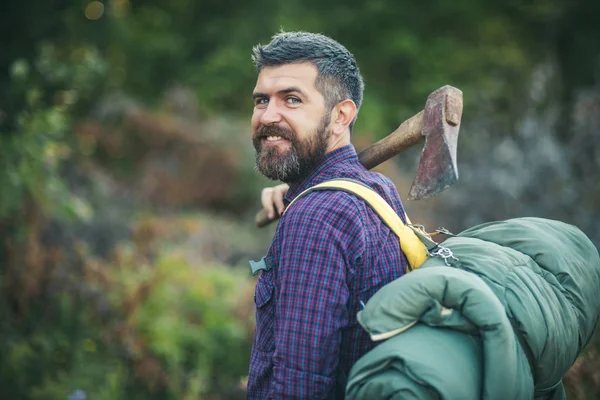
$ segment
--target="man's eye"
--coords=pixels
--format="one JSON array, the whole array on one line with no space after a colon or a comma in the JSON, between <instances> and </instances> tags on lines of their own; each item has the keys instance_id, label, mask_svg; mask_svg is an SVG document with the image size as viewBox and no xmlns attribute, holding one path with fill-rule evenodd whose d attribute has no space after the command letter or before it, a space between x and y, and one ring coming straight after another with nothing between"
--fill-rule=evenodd
<instances>
[{"instance_id":1,"label":"man's eye","mask_svg":"<svg viewBox=\"0 0 600 400\"><path fill-rule=\"evenodd\" d=\"M255 104L256 106L260 105L264 105L268 104L268 99L266 98L259 98L255 100Z\"/></svg>"},{"instance_id":2,"label":"man's eye","mask_svg":"<svg viewBox=\"0 0 600 400\"><path fill-rule=\"evenodd\" d=\"M286 98L287 103L292 104L297 104L301 103L300 99L296 97L292 96Z\"/></svg>"}]
</instances>

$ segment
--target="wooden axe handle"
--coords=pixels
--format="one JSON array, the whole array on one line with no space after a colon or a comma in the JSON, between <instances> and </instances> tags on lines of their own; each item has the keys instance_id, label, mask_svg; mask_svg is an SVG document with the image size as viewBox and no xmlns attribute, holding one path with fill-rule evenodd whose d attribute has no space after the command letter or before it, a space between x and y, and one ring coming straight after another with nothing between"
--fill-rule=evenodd
<instances>
[{"instance_id":1,"label":"wooden axe handle","mask_svg":"<svg viewBox=\"0 0 600 400\"><path fill-rule=\"evenodd\" d=\"M387 136L378 141L362 151L358 154L359 162L369 170L390 159L401 152L421 141L424 137L422 133L423 110L402 123L397 129Z\"/></svg>"},{"instance_id":2,"label":"wooden axe handle","mask_svg":"<svg viewBox=\"0 0 600 400\"><path fill-rule=\"evenodd\" d=\"M358 158L361 164L369 170L390 159L404 150L421 141L424 137L422 134L422 122L424 110L405 121L392 133L363 150L358 154ZM267 225L275 220L269 219L266 209L261 209L256 215L256 224L259 228Z\"/></svg>"}]
</instances>

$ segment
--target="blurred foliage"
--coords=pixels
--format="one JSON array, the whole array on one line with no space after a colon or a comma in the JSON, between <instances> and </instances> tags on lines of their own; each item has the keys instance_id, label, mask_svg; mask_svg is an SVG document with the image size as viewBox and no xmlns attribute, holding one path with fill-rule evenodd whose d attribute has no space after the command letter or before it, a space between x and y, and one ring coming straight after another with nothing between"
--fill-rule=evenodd
<instances>
[{"instance_id":1,"label":"blurred foliage","mask_svg":"<svg viewBox=\"0 0 600 400\"><path fill-rule=\"evenodd\" d=\"M86 212L85 204L69 194L60 176L59 169L62 163L72 155L72 139L68 135L68 130L73 118L71 107L77 102L79 97L88 98L94 93L95 86L94 81L104 78L106 65L96 50L90 47L79 47L65 50L48 43L40 45L38 56L31 63L24 59L16 59L9 68L13 84L11 92L26 98L25 106L15 114L15 131L4 132L0 139L0 147L3 151L0 174L0 185L3 189L3 195L0 199L0 218L6 217L18 210L26 196L32 196L35 202L48 213L52 212L83 216Z\"/></svg>"},{"instance_id":2,"label":"blurred foliage","mask_svg":"<svg viewBox=\"0 0 600 400\"><path fill-rule=\"evenodd\" d=\"M2 325L0 377L2 398L65 399L68 394L78 391L94 399L149 399L243 398L243 380L247 372L253 329L252 299L254 280L248 278L248 271L210 262L198 263L197 255L189 250L190 231L211 241L209 233L217 226L226 226L232 222L202 215L191 215L183 219L141 217L133 223L132 241L115 244L111 256L105 259L94 256L83 241L74 239L69 266L55 265L47 286L26 303L34 309L16 314L11 310L1 310L11 323ZM17 296L10 288L4 295Z\"/></svg>"},{"instance_id":3,"label":"blurred foliage","mask_svg":"<svg viewBox=\"0 0 600 400\"><path fill-rule=\"evenodd\" d=\"M365 144L383 136L421 108L429 92L447 83L464 90L465 108L459 152L461 180L453 190L423 205L407 204L407 209L432 228L442 224L456 231L483 221L521 215L535 215L561 219L578 225L600 244L600 139L600 24L600 2L590 0L428 1L259 1L55 0L20 2L9 0L0 16L0 319L0 397L14 399L221 399L242 397L253 327L253 281L241 266L265 252L272 230L256 232L252 223L260 188L269 183L253 171L253 152L247 131L255 75L249 52L256 43L266 43L278 29L317 31L334 37L354 52L366 82L365 98L354 136L355 143ZM598 340L576 363L565 379L573 399L597 398L600 391ZM404 194L408 182L414 165L415 151L384 167Z\"/></svg>"}]
</instances>

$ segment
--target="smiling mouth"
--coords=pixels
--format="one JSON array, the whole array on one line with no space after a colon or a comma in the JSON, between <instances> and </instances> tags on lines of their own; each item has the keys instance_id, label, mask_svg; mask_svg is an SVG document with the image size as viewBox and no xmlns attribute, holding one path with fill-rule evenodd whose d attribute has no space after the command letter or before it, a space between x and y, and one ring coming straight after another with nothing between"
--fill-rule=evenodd
<instances>
[{"instance_id":1,"label":"smiling mouth","mask_svg":"<svg viewBox=\"0 0 600 400\"><path fill-rule=\"evenodd\" d=\"M281 136L271 135L273 136L267 136L262 138L262 139L264 142L273 143L285 141L287 142L288 140Z\"/></svg>"}]
</instances>

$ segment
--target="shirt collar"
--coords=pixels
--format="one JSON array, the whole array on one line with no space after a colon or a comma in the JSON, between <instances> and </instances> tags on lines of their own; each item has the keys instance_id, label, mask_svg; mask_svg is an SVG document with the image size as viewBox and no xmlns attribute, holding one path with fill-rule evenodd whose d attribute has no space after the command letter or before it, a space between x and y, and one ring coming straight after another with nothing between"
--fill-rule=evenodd
<instances>
[{"instance_id":1,"label":"shirt collar","mask_svg":"<svg viewBox=\"0 0 600 400\"><path fill-rule=\"evenodd\" d=\"M324 159L318 164L306 178L300 181L290 184L290 187L284 197L284 205L286 206L296 197L305 190L325 180L325 176L329 176L325 172L344 163L358 162L358 157L355 148L351 144L337 149L325 155Z\"/></svg>"}]
</instances>

